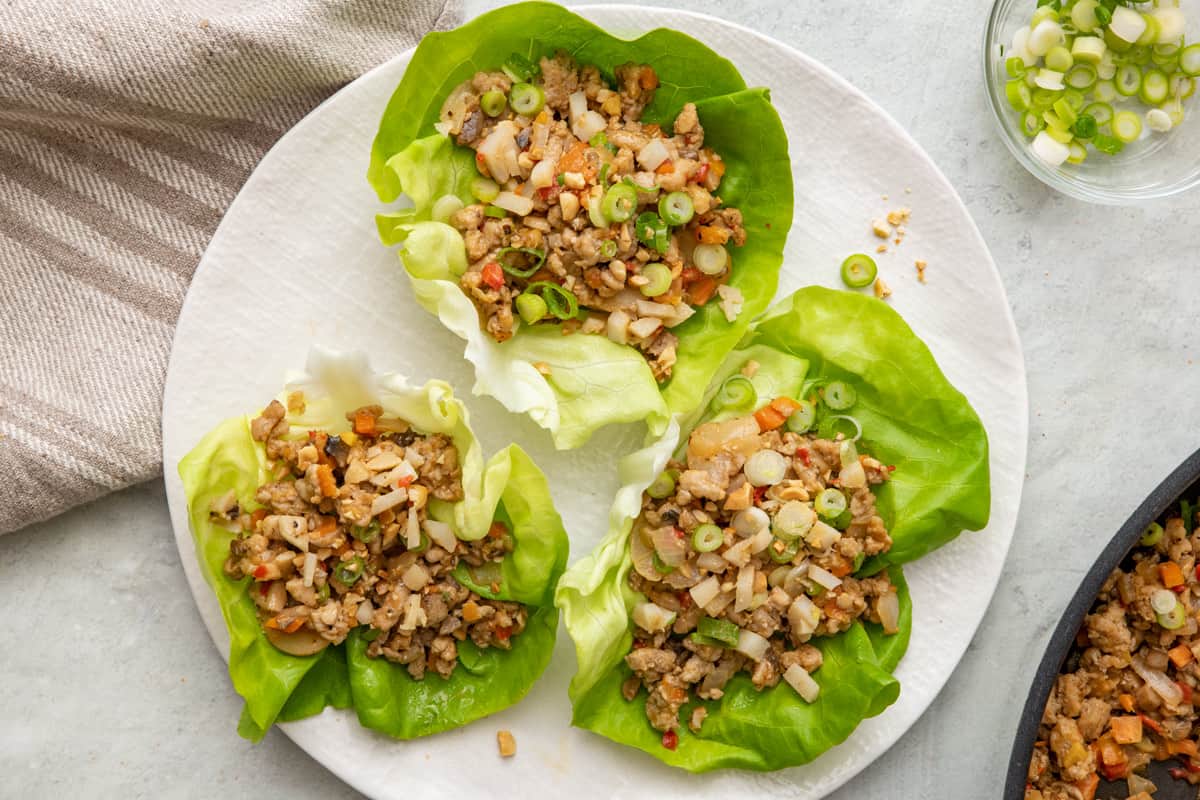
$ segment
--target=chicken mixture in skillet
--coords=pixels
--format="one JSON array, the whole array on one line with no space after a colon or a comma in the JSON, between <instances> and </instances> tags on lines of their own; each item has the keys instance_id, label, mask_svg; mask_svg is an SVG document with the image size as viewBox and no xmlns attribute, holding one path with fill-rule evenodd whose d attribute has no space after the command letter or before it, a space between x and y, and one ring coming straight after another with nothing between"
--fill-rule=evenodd
<instances>
[{"instance_id":1,"label":"chicken mixture in skillet","mask_svg":"<svg viewBox=\"0 0 1200 800\"><path fill-rule=\"evenodd\" d=\"M1200 719L1193 696L1200 688L1200 624L1196 618L1200 609L1200 538L1195 507L1183 502L1182 510L1151 526L1126 562L1108 577L1077 637L1076 645L1047 702L1029 771L1025 800L1093 800L1102 780L1124 783L1121 794L1103 796L1151 800L1158 787L1142 774L1150 761L1178 760L1170 775L1193 784L1200 783Z\"/></svg>"},{"instance_id":2,"label":"chicken mixture in skillet","mask_svg":"<svg viewBox=\"0 0 1200 800\"><path fill-rule=\"evenodd\" d=\"M611 88L595 66L581 66L562 52L535 65L516 55L500 71L479 73L452 92L443 105L439 129L475 151L479 173L472 188L479 203L464 207L453 197L442 198L440 214L464 235L470 265L460 283L477 307L485 330L499 342L512 337L518 316L528 326L543 321L564 322L564 330L598 334L641 349L660 383L670 377L679 340L671 331L715 297L727 320L736 319L744 298L728 281L733 264L727 245L743 245L746 235L740 210L723 206L717 193L727 165L706 144L695 104L686 104L673 122L673 135L640 120L659 83L654 69L646 65L626 64L615 69L616 88Z\"/></svg>"},{"instance_id":3,"label":"chicken mixture in skillet","mask_svg":"<svg viewBox=\"0 0 1200 800\"><path fill-rule=\"evenodd\" d=\"M719 699L730 678L744 670L759 691L785 680L808 702L814 702L820 689L810 674L821 666L823 656L810 640L844 631L860 618L881 624L888 635L898 632L899 597L886 572L863 578L851 577L865 558L889 551L891 540L883 519L877 514L872 487L887 481L892 469L858 451L853 441L836 434L825 439L811 432L812 404L780 396L750 415L700 425L691 433L684 462L675 462L644 494L642 512L632 529L630 587L647 597L633 611L634 644L625 661L634 673L622 688L627 701L647 689L646 712L653 727L664 732L663 746L675 748L681 708L695 696L705 700ZM693 732L700 729L708 710L696 704L685 722Z\"/></svg>"},{"instance_id":4,"label":"chicken mixture in skillet","mask_svg":"<svg viewBox=\"0 0 1200 800\"><path fill-rule=\"evenodd\" d=\"M377 405L348 412L353 431L335 435L310 430L306 438L290 437L286 407L274 400L250 426L254 440L264 442L274 479L258 488L255 499L262 507L251 512L240 507L233 491L211 504L212 519L241 531L231 542L225 572L231 579L252 578L248 586L268 638L277 648L294 655L311 655L331 644L340 644L355 626L367 627L368 655L403 664L415 679L429 671L448 678L457 665L457 645L469 638L476 646L507 648L526 625L527 613L521 604L486 599L455 580L455 569L466 568L474 584L497 589L500 562L513 548L513 537L499 521L483 540L459 542L450 526L427 516L429 500L460 501L463 496L458 452L449 436L419 434L401 419L385 417ZM293 408L302 407L304 400L298 393L288 399Z\"/></svg>"}]
</instances>

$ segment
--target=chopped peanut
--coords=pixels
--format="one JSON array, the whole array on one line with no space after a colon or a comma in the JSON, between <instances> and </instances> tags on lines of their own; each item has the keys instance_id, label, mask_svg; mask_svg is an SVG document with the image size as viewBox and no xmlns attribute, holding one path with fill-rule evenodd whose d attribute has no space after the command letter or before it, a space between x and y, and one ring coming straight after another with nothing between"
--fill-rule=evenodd
<instances>
[{"instance_id":1,"label":"chopped peanut","mask_svg":"<svg viewBox=\"0 0 1200 800\"><path fill-rule=\"evenodd\" d=\"M926 275L927 261L920 259L916 259L915 264L918 276L918 281L922 283L926 283Z\"/></svg>"},{"instance_id":2,"label":"chopped peanut","mask_svg":"<svg viewBox=\"0 0 1200 800\"><path fill-rule=\"evenodd\" d=\"M515 739L511 732L507 730L501 730L497 732L497 739L500 756L508 759L516 754L516 746Z\"/></svg>"},{"instance_id":3,"label":"chopped peanut","mask_svg":"<svg viewBox=\"0 0 1200 800\"><path fill-rule=\"evenodd\" d=\"M884 282L882 278L877 278L874 284L873 289L875 297L881 299L885 299L891 295L892 291L888 285Z\"/></svg>"},{"instance_id":4,"label":"chopped peanut","mask_svg":"<svg viewBox=\"0 0 1200 800\"><path fill-rule=\"evenodd\" d=\"M872 230L876 237L883 239L888 239L891 235L892 232L886 221L881 219L877 219L872 222Z\"/></svg>"}]
</instances>

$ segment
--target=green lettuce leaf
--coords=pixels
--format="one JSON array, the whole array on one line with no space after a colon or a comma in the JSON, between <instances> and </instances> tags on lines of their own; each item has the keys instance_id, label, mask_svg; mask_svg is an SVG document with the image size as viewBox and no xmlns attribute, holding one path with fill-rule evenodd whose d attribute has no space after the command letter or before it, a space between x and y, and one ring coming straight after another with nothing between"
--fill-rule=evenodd
<instances>
[{"instance_id":1,"label":"green lettuce leaf","mask_svg":"<svg viewBox=\"0 0 1200 800\"><path fill-rule=\"evenodd\" d=\"M389 246L403 243L401 258L421 305L467 342L464 355L476 367L475 393L493 395L513 413L524 413L548 430L561 450L579 446L605 424L645 420L653 436L661 435L671 414L695 409L714 369L743 336L751 320L766 309L775 291L785 238L792 219L792 182L785 132L765 89L748 89L732 64L699 42L676 31L658 29L632 41L616 38L567 10L547 3L521 3L493 11L452 32L431 34L422 41L384 113L373 147L368 178L383 202L393 202L403 193L409 200L403 207L376 217L380 238ZM675 330L681 341L672 379L660 387L637 349L614 344L601 336L564 336L553 326L523 327L508 341L499 345L480 329L477 311L456 283L468 264L460 236L450 227L431 220L433 202L450 193L470 203L469 179L475 174L473 155L433 129L444 97L477 71L497 68L514 52L535 60L565 49L582 63L594 64L611 76L614 66L630 61L649 61L659 74L660 86L642 118L668 127L685 102L695 102L709 144L722 156L728 167L719 193L726 204L742 209L748 239L745 246L730 251L736 265L730 283L741 291L745 301L739 318L730 324L712 302ZM541 361L552 366L548 377L532 366Z\"/></svg>"},{"instance_id":2,"label":"green lettuce leaf","mask_svg":"<svg viewBox=\"0 0 1200 800\"><path fill-rule=\"evenodd\" d=\"M362 354L337 354L315 348L309 355L306 374L292 377L280 398L297 389L305 392L306 407L288 415L293 433L303 436L308 429L347 431L346 410L377 402L388 414L403 417L423 432L449 434L459 450L465 498L457 503L431 503L430 514L452 525L460 539L471 540L484 536L495 519L509 524L517 547L501 564L500 592L487 594L528 604L531 617L527 630L513 639L511 651L481 650L468 643L460 651L460 667L448 682L431 675L422 682L412 680L404 668L381 659L369 660L357 633L343 644L310 657L289 656L273 647L263 633L247 590L248 578L233 582L221 571L233 533L209 520L210 503L234 489L242 509L256 509L255 489L268 478L264 448L250 436L250 417L233 418L218 425L179 463L199 564L218 600L230 637L229 670L235 689L246 701L238 732L255 741L274 723L314 715L327 706L356 709L364 725L404 738L460 725L519 701L544 669L553 649L558 614L552 603L554 587L566 563L569 544L543 474L521 449L513 445L484 462L465 409L443 382L431 381L421 388L410 388L401 376L373 374ZM454 707L429 728L426 708L430 704Z\"/></svg>"},{"instance_id":3,"label":"green lettuce leaf","mask_svg":"<svg viewBox=\"0 0 1200 800\"><path fill-rule=\"evenodd\" d=\"M907 650L912 624L911 599L899 565L934 549L966 529L981 529L988 519L989 493L986 433L967 401L943 376L926 347L886 303L857 294L810 287L793 294L759 322L717 370L700 406L658 441L621 461L621 488L612 507L609 533L593 553L577 562L561 579L556 598L576 647L579 669L570 687L575 724L643 750L665 762L695 772L727 767L767 770L805 763L847 738L862 720L880 713L898 697L899 685L890 674ZM699 735L681 729L677 750L667 750L645 717L644 695L626 703L619 689L630 673L623 660L633 643L629 615L641 597L628 587L629 537L643 491L674 454L681 458L689 432L703 422L745 413L711 408L710 403L721 383L753 360L759 365L751 379L761 404L780 395L799 397L806 387L832 380L845 380L858 390L858 402L844 413L855 416L863 426L863 450L897 467L892 480L877 489L877 505L894 539L891 552L860 567L860 576L887 569L901 597L900 633L888 636L876 625L858 624L842 635L814 640L826 662L814 675L822 690L816 704L806 704L786 684L758 693L744 675L733 680L721 701L704 703L710 711Z\"/></svg>"}]
</instances>

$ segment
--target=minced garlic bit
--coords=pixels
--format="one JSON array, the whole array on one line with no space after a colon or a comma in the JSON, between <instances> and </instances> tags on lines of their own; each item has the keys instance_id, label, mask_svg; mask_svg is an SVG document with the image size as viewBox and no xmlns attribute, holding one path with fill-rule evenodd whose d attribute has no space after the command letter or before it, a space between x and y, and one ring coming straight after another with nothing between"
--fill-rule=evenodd
<instances>
[{"instance_id":1,"label":"minced garlic bit","mask_svg":"<svg viewBox=\"0 0 1200 800\"><path fill-rule=\"evenodd\" d=\"M877 278L873 287L875 297L881 299L885 299L893 294L890 288L881 278Z\"/></svg>"},{"instance_id":2,"label":"minced garlic bit","mask_svg":"<svg viewBox=\"0 0 1200 800\"><path fill-rule=\"evenodd\" d=\"M499 730L497 733L497 739L500 756L505 758L509 758L514 756L516 752L516 745L514 736L509 730Z\"/></svg>"},{"instance_id":3,"label":"minced garlic bit","mask_svg":"<svg viewBox=\"0 0 1200 800\"><path fill-rule=\"evenodd\" d=\"M891 235L891 229L885 220L880 219L872 220L872 230L876 237L883 239L888 239Z\"/></svg>"},{"instance_id":4,"label":"minced garlic bit","mask_svg":"<svg viewBox=\"0 0 1200 800\"><path fill-rule=\"evenodd\" d=\"M915 262L919 282L926 283L926 275L927 261L918 258Z\"/></svg>"}]
</instances>

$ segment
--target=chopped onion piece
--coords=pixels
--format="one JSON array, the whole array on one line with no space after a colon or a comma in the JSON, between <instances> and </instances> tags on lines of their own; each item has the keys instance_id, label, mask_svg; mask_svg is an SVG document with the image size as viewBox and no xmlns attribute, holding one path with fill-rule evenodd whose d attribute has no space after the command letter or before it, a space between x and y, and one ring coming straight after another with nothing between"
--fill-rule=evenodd
<instances>
[{"instance_id":1,"label":"chopped onion piece","mask_svg":"<svg viewBox=\"0 0 1200 800\"><path fill-rule=\"evenodd\" d=\"M804 595L805 585L805 580L807 576L809 568L809 562L805 561L800 564L790 569L783 582L782 586L789 595L796 596Z\"/></svg>"},{"instance_id":2,"label":"chopped onion piece","mask_svg":"<svg viewBox=\"0 0 1200 800\"><path fill-rule=\"evenodd\" d=\"M1145 116L1147 127L1156 132L1169 132L1173 126L1173 122L1169 114L1165 111L1159 108L1155 108L1148 111Z\"/></svg>"},{"instance_id":3,"label":"chopped onion piece","mask_svg":"<svg viewBox=\"0 0 1200 800\"><path fill-rule=\"evenodd\" d=\"M424 530L430 539L440 547L448 551L454 551L457 545L457 541L451 525L431 519L426 519L424 523Z\"/></svg>"},{"instance_id":4,"label":"chopped onion piece","mask_svg":"<svg viewBox=\"0 0 1200 800\"><path fill-rule=\"evenodd\" d=\"M816 521L816 514L810 506L798 500L791 500L784 504L776 513L772 522L772 529L775 535L786 541L793 541L806 535Z\"/></svg>"},{"instance_id":5,"label":"chopped onion piece","mask_svg":"<svg viewBox=\"0 0 1200 800\"><path fill-rule=\"evenodd\" d=\"M643 602L635 606L632 617L636 625L649 633L656 633L664 630L673 624L676 618L677 614L652 602Z\"/></svg>"},{"instance_id":6,"label":"chopped onion piece","mask_svg":"<svg viewBox=\"0 0 1200 800\"><path fill-rule=\"evenodd\" d=\"M412 594L407 600L405 608L404 616L399 625L400 630L411 631L427 622L427 616L422 608L421 603L422 598L420 594Z\"/></svg>"},{"instance_id":7,"label":"chopped onion piece","mask_svg":"<svg viewBox=\"0 0 1200 800\"><path fill-rule=\"evenodd\" d=\"M305 555L302 574L304 587L312 587L314 578L318 560L315 553L309 552Z\"/></svg>"},{"instance_id":8,"label":"chopped onion piece","mask_svg":"<svg viewBox=\"0 0 1200 800\"><path fill-rule=\"evenodd\" d=\"M530 175L530 183L536 188L542 188L550 186L555 182L556 163L548 159L538 162L533 168Z\"/></svg>"},{"instance_id":9,"label":"chopped onion piece","mask_svg":"<svg viewBox=\"0 0 1200 800\"><path fill-rule=\"evenodd\" d=\"M698 607L705 608L719 595L721 582L716 576L711 576L690 589L689 592L693 600Z\"/></svg>"},{"instance_id":10,"label":"chopped onion piece","mask_svg":"<svg viewBox=\"0 0 1200 800\"><path fill-rule=\"evenodd\" d=\"M787 611L788 620L794 633L800 637L811 636L819 623L821 615L821 611L806 594L799 594L792 602Z\"/></svg>"},{"instance_id":11,"label":"chopped onion piece","mask_svg":"<svg viewBox=\"0 0 1200 800\"><path fill-rule=\"evenodd\" d=\"M753 587L756 571L752 565L745 565L740 568L735 587L735 611L743 611L749 609L753 596Z\"/></svg>"},{"instance_id":12,"label":"chopped onion piece","mask_svg":"<svg viewBox=\"0 0 1200 800\"><path fill-rule=\"evenodd\" d=\"M420 547L420 530L418 512L415 506L409 506L406 525L405 544L408 549L415 549Z\"/></svg>"},{"instance_id":13,"label":"chopped onion piece","mask_svg":"<svg viewBox=\"0 0 1200 800\"><path fill-rule=\"evenodd\" d=\"M751 553L751 548L754 543L754 538L748 538L740 541L725 550L722 556L725 560L734 565L739 567L745 565L749 561Z\"/></svg>"},{"instance_id":14,"label":"chopped onion piece","mask_svg":"<svg viewBox=\"0 0 1200 800\"><path fill-rule=\"evenodd\" d=\"M759 661L766 654L769 644L767 639L758 634L746 629L739 629L738 645L734 648L739 652L745 655L755 661Z\"/></svg>"},{"instance_id":15,"label":"chopped onion piece","mask_svg":"<svg viewBox=\"0 0 1200 800\"><path fill-rule=\"evenodd\" d=\"M582 89L571 94L568 99L569 105L569 118L572 125L587 112L587 99L586 94Z\"/></svg>"},{"instance_id":16,"label":"chopped onion piece","mask_svg":"<svg viewBox=\"0 0 1200 800\"><path fill-rule=\"evenodd\" d=\"M609 314L606 324L606 335L612 341L619 344L628 344L629 340L629 325L631 320L629 314L623 310L617 309Z\"/></svg>"},{"instance_id":17,"label":"chopped onion piece","mask_svg":"<svg viewBox=\"0 0 1200 800\"><path fill-rule=\"evenodd\" d=\"M876 599L876 611L880 618L885 634L891 635L899 632L899 620L900 608L898 594L894 588Z\"/></svg>"},{"instance_id":18,"label":"chopped onion piece","mask_svg":"<svg viewBox=\"0 0 1200 800\"><path fill-rule=\"evenodd\" d=\"M429 584L431 576L428 570L418 561L409 566L401 576L401 580L408 589L415 592L419 591Z\"/></svg>"},{"instance_id":19,"label":"chopped onion piece","mask_svg":"<svg viewBox=\"0 0 1200 800\"><path fill-rule=\"evenodd\" d=\"M806 542L811 549L818 552L826 551L842 538L842 534L835 528L821 521L816 521L805 538Z\"/></svg>"},{"instance_id":20,"label":"chopped onion piece","mask_svg":"<svg viewBox=\"0 0 1200 800\"><path fill-rule=\"evenodd\" d=\"M838 478L842 487L849 489L861 489L867 486L868 482L864 467L860 462L856 461L845 467L839 472Z\"/></svg>"},{"instance_id":21,"label":"chopped onion piece","mask_svg":"<svg viewBox=\"0 0 1200 800\"><path fill-rule=\"evenodd\" d=\"M819 695L820 688L811 675L798 664L793 664L784 673L783 677L804 700L810 704L816 701Z\"/></svg>"},{"instance_id":22,"label":"chopped onion piece","mask_svg":"<svg viewBox=\"0 0 1200 800\"><path fill-rule=\"evenodd\" d=\"M637 162L645 170L652 171L656 169L671 156L665 144L663 138L655 137L642 147L637 156Z\"/></svg>"},{"instance_id":23,"label":"chopped onion piece","mask_svg":"<svg viewBox=\"0 0 1200 800\"><path fill-rule=\"evenodd\" d=\"M676 529L670 526L663 526L649 531L652 544L660 560L666 565L672 567L677 567L685 561L687 554L686 538L676 534Z\"/></svg>"},{"instance_id":24,"label":"chopped onion piece","mask_svg":"<svg viewBox=\"0 0 1200 800\"><path fill-rule=\"evenodd\" d=\"M285 515L277 515L275 525L281 537L302 552L308 552L308 532L307 521L303 516Z\"/></svg>"},{"instance_id":25,"label":"chopped onion piece","mask_svg":"<svg viewBox=\"0 0 1200 800\"><path fill-rule=\"evenodd\" d=\"M533 209L533 202L531 198L521 196L512 192L502 191L497 196L493 204L498 207L515 214L522 216L528 215Z\"/></svg>"},{"instance_id":26,"label":"chopped onion piece","mask_svg":"<svg viewBox=\"0 0 1200 800\"><path fill-rule=\"evenodd\" d=\"M700 554L696 560L696 566L707 571L719 573L723 572L728 568L728 564L720 555L715 552L706 552ZM698 605L704 605L703 603Z\"/></svg>"},{"instance_id":27,"label":"chopped onion piece","mask_svg":"<svg viewBox=\"0 0 1200 800\"><path fill-rule=\"evenodd\" d=\"M750 543L750 552L756 554L763 551L770 545L773 540L773 535L769 528L764 528L748 540Z\"/></svg>"},{"instance_id":28,"label":"chopped onion piece","mask_svg":"<svg viewBox=\"0 0 1200 800\"><path fill-rule=\"evenodd\" d=\"M1176 707L1183 701L1183 692L1175 682L1171 681L1169 677L1161 671L1149 668L1139 656L1134 656L1131 663L1133 670L1161 697L1168 707Z\"/></svg>"},{"instance_id":29,"label":"chopped onion piece","mask_svg":"<svg viewBox=\"0 0 1200 800\"><path fill-rule=\"evenodd\" d=\"M654 550L646 538L644 527L640 525L636 525L631 533L630 552L634 567L638 574L650 581L661 581L662 575L654 568Z\"/></svg>"},{"instance_id":30,"label":"chopped onion piece","mask_svg":"<svg viewBox=\"0 0 1200 800\"><path fill-rule=\"evenodd\" d=\"M812 563L808 569L808 577L815 582L827 590L833 590L842 584L841 580L826 570Z\"/></svg>"},{"instance_id":31,"label":"chopped onion piece","mask_svg":"<svg viewBox=\"0 0 1200 800\"><path fill-rule=\"evenodd\" d=\"M356 612L356 620L360 625L369 625L373 619L374 607L372 603L369 599L361 602L358 606Z\"/></svg>"}]
</instances>

